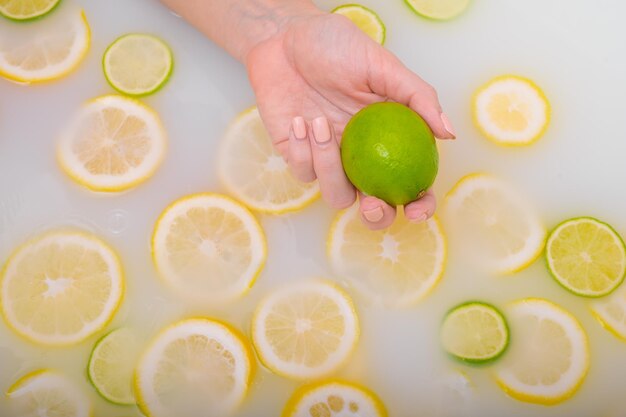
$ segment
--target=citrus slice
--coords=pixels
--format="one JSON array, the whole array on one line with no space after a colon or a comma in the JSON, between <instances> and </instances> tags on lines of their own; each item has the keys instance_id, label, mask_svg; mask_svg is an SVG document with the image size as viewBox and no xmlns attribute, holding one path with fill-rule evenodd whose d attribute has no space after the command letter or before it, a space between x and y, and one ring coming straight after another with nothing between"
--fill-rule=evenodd
<instances>
[{"instance_id":1,"label":"citrus slice","mask_svg":"<svg viewBox=\"0 0 626 417\"><path fill-rule=\"evenodd\" d=\"M353 383L336 380L332 380L304 386L298 389L289 400L283 412L281 417L328 417L333 416L384 417L388 416L385 406L376 394L370 390Z\"/></svg>"},{"instance_id":2,"label":"citrus slice","mask_svg":"<svg viewBox=\"0 0 626 417\"><path fill-rule=\"evenodd\" d=\"M152 109L138 101L118 95L108 95L91 100L84 105L74 121L63 135L58 147L58 160L64 172L77 182L94 191L122 191L133 187L145 181L151 177L163 160L166 148L166 134L158 116Z\"/></svg>"},{"instance_id":3,"label":"citrus slice","mask_svg":"<svg viewBox=\"0 0 626 417\"><path fill-rule=\"evenodd\" d=\"M127 34L114 41L106 50L103 57L103 68L106 79L112 87L124 94L135 96L141 96L150 94L158 90L169 80L173 67L173 57L170 48L159 38L145 34Z\"/></svg>"},{"instance_id":4,"label":"citrus slice","mask_svg":"<svg viewBox=\"0 0 626 417\"><path fill-rule=\"evenodd\" d=\"M134 385L139 407L146 416L155 417L167 417L175 415L180 417L219 416L231 413L244 399L252 379L254 369L253 354L248 344L239 333L227 325L210 319L197 318L180 321L162 331L143 355L135 374Z\"/></svg>"},{"instance_id":5,"label":"citrus slice","mask_svg":"<svg viewBox=\"0 0 626 417\"><path fill-rule=\"evenodd\" d=\"M88 398L73 382L63 375L55 371L49 370L40 370L26 375L13 384L7 391L7 395L12 416L43 416L66 417L90 417L92 407Z\"/></svg>"},{"instance_id":6,"label":"citrus slice","mask_svg":"<svg viewBox=\"0 0 626 417\"><path fill-rule=\"evenodd\" d=\"M327 246L328 254L335 273L344 278L360 293L370 300L394 307L408 307L423 297L436 286L443 274L446 256L446 244L442 229L436 217L418 224L408 222L403 215L399 215L393 225L384 231L371 231L361 223L357 205L337 214L329 234Z\"/></svg>"},{"instance_id":7,"label":"citrus slice","mask_svg":"<svg viewBox=\"0 0 626 417\"><path fill-rule=\"evenodd\" d=\"M543 249L545 242L546 230L532 207L505 182L486 174L470 174L459 181L447 195L445 206L446 219L457 236L464 244L463 248L472 258L490 269L503 273L516 272L526 267L538 257Z\"/></svg>"},{"instance_id":8,"label":"citrus slice","mask_svg":"<svg viewBox=\"0 0 626 417\"><path fill-rule=\"evenodd\" d=\"M135 404L135 398L132 389L132 377L139 358L139 341L135 334L128 328L120 328L109 333L99 340L94 347L91 353L88 366L88 373L89 379L100 395L107 400L115 404L128 405Z\"/></svg>"},{"instance_id":9,"label":"citrus slice","mask_svg":"<svg viewBox=\"0 0 626 417\"><path fill-rule=\"evenodd\" d=\"M67 345L80 342L103 328L111 320L122 300L124 289L123 273L118 257L110 247L98 238L86 232L58 230L46 233L30 240L15 250L7 262L0 280L2 313L9 326L20 335L36 343L48 345Z\"/></svg>"},{"instance_id":10,"label":"citrus slice","mask_svg":"<svg viewBox=\"0 0 626 417\"><path fill-rule=\"evenodd\" d=\"M549 269L553 277L567 290L577 295L589 297L599 297L609 294L623 282L626 271L626 248L622 239L612 227L595 219L586 217L567 220L560 224L549 236L546 247L546 256Z\"/></svg>"},{"instance_id":11,"label":"citrus slice","mask_svg":"<svg viewBox=\"0 0 626 417\"><path fill-rule=\"evenodd\" d=\"M228 128L222 140L218 162L218 169L222 181L231 193L250 208L258 211L276 214L298 210L308 205L319 196L319 187L317 183L301 183L293 177L287 165L279 153L274 150L271 140L264 126L256 106L240 114Z\"/></svg>"},{"instance_id":12,"label":"citrus slice","mask_svg":"<svg viewBox=\"0 0 626 417\"><path fill-rule=\"evenodd\" d=\"M620 339L626 342L626 287L621 287L605 299L599 300L595 302L590 306L593 314L603 327Z\"/></svg>"},{"instance_id":13,"label":"citrus slice","mask_svg":"<svg viewBox=\"0 0 626 417\"><path fill-rule=\"evenodd\" d=\"M295 282L284 286L277 290L260 303L253 316L252 329L253 342L261 361L274 373L293 379L306 379L323 377L338 369L348 358L356 346L359 335L358 318L350 297L336 285L328 281L315 280Z\"/></svg>"},{"instance_id":14,"label":"citrus slice","mask_svg":"<svg viewBox=\"0 0 626 417\"><path fill-rule=\"evenodd\" d=\"M554 304L545 300L528 298L514 303L507 312L515 337L514 343L501 368L496 371L497 380L502 389L511 396L522 401L547 405L559 403L573 396L584 380L589 366L589 353L587 337L582 327L571 314Z\"/></svg>"},{"instance_id":15,"label":"citrus slice","mask_svg":"<svg viewBox=\"0 0 626 417\"><path fill-rule=\"evenodd\" d=\"M190 298L204 300L227 301L240 297L249 290L263 267L267 256L267 251L264 233L255 217L244 207L228 197L218 194L207 193L188 196L175 201L162 213L156 224L152 240L152 248L153 260L162 278L182 295Z\"/></svg>"},{"instance_id":16,"label":"citrus slice","mask_svg":"<svg viewBox=\"0 0 626 417\"><path fill-rule=\"evenodd\" d=\"M418 14L429 19L440 20L449 20L458 16L464 12L470 4L470 0L405 0L409 7Z\"/></svg>"},{"instance_id":17,"label":"citrus slice","mask_svg":"<svg viewBox=\"0 0 626 417\"><path fill-rule=\"evenodd\" d=\"M544 134L548 126L550 117L550 108L548 100L540 88L532 81L522 77L510 75L505 75L492 80L478 89L474 96L472 106L474 121L479 130L490 140L496 144L508 146L522 146L534 143Z\"/></svg>"},{"instance_id":18,"label":"citrus slice","mask_svg":"<svg viewBox=\"0 0 626 417\"><path fill-rule=\"evenodd\" d=\"M0 14L10 19L23 21L37 18L45 15L57 6L60 0L0 0Z\"/></svg>"},{"instance_id":19,"label":"citrus slice","mask_svg":"<svg viewBox=\"0 0 626 417\"><path fill-rule=\"evenodd\" d=\"M441 339L444 349L452 356L463 361L471 363L484 363L493 361L502 355L508 347L509 341L509 332L507 323L501 312L493 306L482 302L468 302L452 308L446 315L441 328Z\"/></svg>"},{"instance_id":20,"label":"citrus slice","mask_svg":"<svg viewBox=\"0 0 626 417\"><path fill-rule=\"evenodd\" d=\"M70 14L63 14L61 18L55 18L50 21L37 22L34 26L30 25L15 27L15 25L0 26L0 75L10 80L27 83L53 80L66 75L76 68L86 55L90 42L90 29L84 12Z\"/></svg>"},{"instance_id":21,"label":"citrus slice","mask_svg":"<svg viewBox=\"0 0 626 417\"><path fill-rule=\"evenodd\" d=\"M349 19L372 39L381 45L384 44L386 33L385 25L377 14L372 10L359 4L346 4L338 7L331 11L333 13L343 15Z\"/></svg>"}]
</instances>

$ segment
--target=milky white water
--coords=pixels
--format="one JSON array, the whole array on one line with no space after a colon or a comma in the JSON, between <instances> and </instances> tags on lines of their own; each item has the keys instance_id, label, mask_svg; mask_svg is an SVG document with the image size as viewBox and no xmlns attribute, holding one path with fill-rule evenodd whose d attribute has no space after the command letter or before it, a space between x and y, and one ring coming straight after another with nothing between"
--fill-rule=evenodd
<instances>
[{"instance_id":1,"label":"milky white water","mask_svg":"<svg viewBox=\"0 0 626 417\"><path fill-rule=\"evenodd\" d=\"M154 0L65 1L58 13L83 6L94 35L87 59L73 75L53 83L29 87L0 80L0 263L24 239L55 226L74 225L97 233L119 250L127 276L127 297L110 328L129 324L149 336L167 323L196 314L222 318L247 331L257 299L278 284L311 276L331 276L325 256L325 239L334 212L318 202L304 212L281 217L259 216L268 236L269 254L267 265L252 291L240 304L216 309L209 306L189 307L158 284L150 258L149 240L154 222L163 208L174 199L198 191L223 191L216 176L216 144L230 119L255 102L243 67ZM568 217L591 214L612 224L619 232L626 233L626 198L624 194L626 138L621 127L626 86L626 59L624 53L626 3L619 0L477 0L463 17L448 23L432 23L413 14L401 0L362 0L387 22L387 47L438 89L441 100L458 132L458 141L441 146L442 162L436 189L440 197L464 174L477 170L488 171L506 179L528 195L549 227ZM459 262L452 247L444 280L429 297L410 310L390 311L356 300L362 324L362 337L356 353L337 376L364 383L380 395L393 417L438 416L626 416L626 345L601 328L588 311L588 301L566 293L549 276L541 259L514 277L493 277ZM112 91L101 73L100 61L107 44L126 32L157 33L173 47L177 68L166 88L144 101L160 112L171 141L165 163L151 181L121 195L92 194L66 178L57 167L54 156L56 136L81 102ZM556 407L530 406L507 397L493 382L491 368L471 368L448 360L439 348L438 329L443 313L454 304L469 299L483 299L499 305L526 296L546 297L569 310L580 320L590 337L591 369L576 397ZM492 77L509 72L527 76L543 88L553 107L552 123L543 140L528 149L501 149L486 141L471 124L469 105L473 90ZM85 369L90 349L101 333L70 349L44 349L20 340L0 322L0 391L5 391L18 376L41 367L61 368L91 396L99 417L139 416L137 408L112 406L100 398L86 380ZM239 417L276 417L298 384L261 370ZM458 394L445 383L460 369L473 381L470 391ZM0 395L0 417L8 414L6 397ZM341 4L335 0L318 1L327 10Z\"/></svg>"}]
</instances>

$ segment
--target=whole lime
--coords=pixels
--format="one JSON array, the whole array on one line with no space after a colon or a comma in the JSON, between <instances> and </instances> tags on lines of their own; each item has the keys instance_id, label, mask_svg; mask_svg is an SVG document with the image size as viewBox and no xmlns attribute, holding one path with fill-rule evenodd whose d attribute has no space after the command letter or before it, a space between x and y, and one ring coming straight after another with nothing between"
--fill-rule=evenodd
<instances>
[{"instance_id":1,"label":"whole lime","mask_svg":"<svg viewBox=\"0 0 626 417\"><path fill-rule=\"evenodd\" d=\"M342 139L341 148L342 163L347 176L357 189L368 195L375 196L394 206L406 204L421 197L433 183L437 174L439 157L433 134L426 122L414 111L398 103L385 102L369 105L354 115L345 128Z\"/></svg>"}]
</instances>

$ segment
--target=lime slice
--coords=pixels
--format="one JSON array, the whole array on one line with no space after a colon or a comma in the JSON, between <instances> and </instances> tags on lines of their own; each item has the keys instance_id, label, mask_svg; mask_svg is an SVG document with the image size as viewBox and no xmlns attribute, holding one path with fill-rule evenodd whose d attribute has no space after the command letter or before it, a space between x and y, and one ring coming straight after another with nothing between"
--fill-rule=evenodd
<instances>
[{"instance_id":1,"label":"lime slice","mask_svg":"<svg viewBox=\"0 0 626 417\"><path fill-rule=\"evenodd\" d=\"M154 93L168 81L173 69L173 55L168 45L158 38L150 35L142 34L128 34L117 39L108 47L103 56L103 66L105 77L111 86L122 93L133 96L142 96Z\"/></svg>"},{"instance_id":2,"label":"lime slice","mask_svg":"<svg viewBox=\"0 0 626 417\"><path fill-rule=\"evenodd\" d=\"M385 25L377 14L369 8L356 4L348 4L337 7L331 12L333 13L343 15L349 19L364 32L375 41L380 44L384 44L386 33Z\"/></svg>"},{"instance_id":3,"label":"lime slice","mask_svg":"<svg viewBox=\"0 0 626 417\"><path fill-rule=\"evenodd\" d=\"M626 248L622 239L611 226L596 219L587 217L582 217L568 220L560 224L549 236L546 249L546 255L549 269L554 278L567 290L577 295L588 297L599 297L609 294L621 284L626 273Z\"/></svg>"},{"instance_id":4,"label":"lime slice","mask_svg":"<svg viewBox=\"0 0 626 417\"><path fill-rule=\"evenodd\" d=\"M51 11L59 4L61 0L0 0L0 14L10 19L22 21L34 19L46 15Z\"/></svg>"},{"instance_id":5,"label":"lime slice","mask_svg":"<svg viewBox=\"0 0 626 417\"><path fill-rule=\"evenodd\" d=\"M88 375L91 382L100 395L107 400L115 404L128 405L136 404L132 388L133 373L139 357L139 343L134 333L129 328L121 328L111 332L98 341L92 350L88 366Z\"/></svg>"},{"instance_id":6,"label":"lime slice","mask_svg":"<svg viewBox=\"0 0 626 417\"><path fill-rule=\"evenodd\" d=\"M455 18L466 10L470 3L470 0L405 0L409 7L421 16L436 20L449 20Z\"/></svg>"},{"instance_id":7,"label":"lime slice","mask_svg":"<svg viewBox=\"0 0 626 417\"><path fill-rule=\"evenodd\" d=\"M455 307L446 314L441 331L441 339L444 349L451 355L465 362L474 363L483 363L493 361L502 355L508 347L509 341L509 332L507 323L501 312L491 305L481 302L467 302Z\"/></svg>"}]
</instances>

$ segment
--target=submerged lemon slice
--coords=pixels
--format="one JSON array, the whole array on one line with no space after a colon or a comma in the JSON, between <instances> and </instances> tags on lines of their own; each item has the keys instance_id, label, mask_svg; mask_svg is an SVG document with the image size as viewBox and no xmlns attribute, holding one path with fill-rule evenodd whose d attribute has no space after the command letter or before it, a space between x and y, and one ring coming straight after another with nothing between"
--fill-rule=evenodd
<instances>
[{"instance_id":1,"label":"submerged lemon slice","mask_svg":"<svg viewBox=\"0 0 626 417\"><path fill-rule=\"evenodd\" d=\"M222 140L218 162L219 173L222 181L229 191L239 200L252 209L264 212L276 214L298 210L308 205L319 196L319 187L317 182L305 184L300 182L294 178L282 157L274 149L269 136L262 122L258 111L256 107L242 113L231 123Z\"/></svg>"},{"instance_id":2,"label":"submerged lemon slice","mask_svg":"<svg viewBox=\"0 0 626 417\"><path fill-rule=\"evenodd\" d=\"M343 15L349 19L372 39L381 45L384 44L386 32L384 23L376 13L370 9L361 5L355 4L346 4L338 7L331 11L333 13Z\"/></svg>"},{"instance_id":3,"label":"submerged lemon slice","mask_svg":"<svg viewBox=\"0 0 626 417\"><path fill-rule=\"evenodd\" d=\"M573 396L583 382L589 367L589 351L587 337L582 327L574 317L553 303L539 299L525 299L513 304L507 312L515 337L511 349L501 367L497 370L497 381L503 390L518 400L546 405L559 403Z\"/></svg>"},{"instance_id":4,"label":"submerged lemon slice","mask_svg":"<svg viewBox=\"0 0 626 417\"><path fill-rule=\"evenodd\" d=\"M599 297L608 294L621 284L626 273L626 248L622 239L609 225L592 218L585 217L568 220L560 224L549 236L546 247L546 256L549 269L553 277L567 290L578 295L590 297Z\"/></svg>"},{"instance_id":5,"label":"submerged lemon slice","mask_svg":"<svg viewBox=\"0 0 626 417\"><path fill-rule=\"evenodd\" d=\"M14 25L0 26L0 75L11 80L27 83L53 80L66 75L76 68L88 51L90 42L90 29L84 12L77 12L72 14L64 14L60 17L36 23L18 27Z\"/></svg>"},{"instance_id":6,"label":"submerged lemon slice","mask_svg":"<svg viewBox=\"0 0 626 417\"><path fill-rule=\"evenodd\" d=\"M198 318L181 321L163 330L156 338L144 354L136 371L134 385L139 407L145 415L152 417L172 417L224 416L230 414L244 399L252 379L254 368L254 358L251 349L242 336L228 325L208 319Z\"/></svg>"},{"instance_id":7,"label":"submerged lemon slice","mask_svg":"<svg viewBox=\"0 0 626 417\"><path fill-rule=\"evenodd\" d=\"M497 144L508 146L521 146L533 143L539 139L548 127L550 116L550 108L547 98L538 86L528 79L516 76L508 75L495 78L484 85L475 93L472 106L474 121L481 132L490 140Z\"/></svg>"},{"instance_id":8,"label":"submerged lemon slice","mask_svg":"<svg viewBox=\"0 0 626 417\"><path fill-rule=\"evenodd\" d=\"M449 20L455 18L466 10L470 3L470 0L405 0L409 7L421 16L436 20Z\"/></svg>"},{"instance_id":9,"label":"submerged lemon slice","mask_svg":"<svg viewBox=\"0 0 626 417\"><path fill-rule=\"evenodd\" d=\"M43 16L50 12L62 0L0 0L0 14L4 15L4 16L14 20L28 20Z\"/></svg>"},{"instance_id":10,"label":"submerged lemon slice","mask_svg":"<svg viewBox=\"0 0 626 417\"><path fill-rule=\"evenodd\" d=\"M281 287L260 303L253 316L252 329L253 343L262 362L275 373L289 378L300 379L318 378L332 373L346 361L356 346L359 335L358 319L350 297L336 285L328 281L298 281Z\"/></svg>"},{"instance_id":11,"label":"submerged lemon slice","mask_svg":"<svg viewBox=\"0 0 626 417\"><path fill-rule=\"evenodd\" d=\"M173 57L170 48L160 39L154 36L143 34L128 34L117 39L108 47L103 56L103 66L105 77L112 87L121 92L128 95L139 96L151 94L159 89L168 81L173 69Z\"/></svg>"},{"instance_id":12,"label":"submerged lemon slice","mask_svg":"<svg viewBox=\"0 0 626 417\"><path fill-rule=\"evenodd\" d=\"M446 245L444 235L438 220L434 218L418 224L409 223L401 214L391 227L382 231L372 231L365 227L359 217L357 205L337 214L329 234L327 246L328 254L334 270L341 277L347 279L353 287L368 299L394 307L404 307L412 305L434 288L443 274L446 256Z\"/></svg>"},{"instance_id":13,"label":"submerged lemon slice","mask_svg":"<svg viewBox=\"0 0 626 417\"><path fill-rule=\"evenodd\" d=\"M385 406L376 394L370 390L353 383L336 380L332 380L304 386L295 392L288 402L281 417L325 417L334 416L383 417L388 416Z\"/></svg>"},{"instance_id":14,"label":"submerged lemon slice","mask_svg":"<svg viewBox=\"0 0 626 417\"><path fill-rule=\"evenodd\" d=\"M605 328L620 339L626 342L626 287L621 287L607 298L594 302L591 306L592 313L601 324Z\"/></svg>"},{"instance_id":15,"label":"submerged lemon slice","mask_svg":"<svg viewBox=\"0 0 626 417\"><path fill-rule=\"evenodd\" d=\"M67 345L80 342L105 327L117 310L123 296L124 286L122 269L118 257L107 244L89 233L77 231L53 231L32 239L21 246L11 255L0 278L1 288L1 304L3 316L11 328L24 337L34 342L47 345Z\"/></svg>"},{"instance_id":16,"label":"submerged lemon slice","mask_svg":"<svg viewBox=\"0 0 626 417\"><path fill-rule=\"evenodd\" d=\"M77 182L92 190L110 192L127 190L149 179L160 165L164 157L166 149L166 135L158 115L150 108L141 102L118 95L109 95L96 98L86 103L70 126L62 135L58 148L58 160L64 172Z\"/></svg>"},{"instance_id":17,"label":"submerged lemon slice","mask_svg":"<svg viewBox=\"0 0 626 417\"><path fill-rule=\"evenodd\" d=\"M26 375L13 384L7 391L11 416L38 416L71 417L90 417L92 408L88 398L73 382L63 375L55 371L49 370L40 370Z\"/></svg>"},{"instance_id":18,"label":"submerged lemon slice","mask_svg":"<svg viewBox=\"0 0 626 417\"><path fill-rule=\"evenodd\" d=\"M162 213L156 224L152 240L152 248L153 260L162 278L182 295L197 300L228 301L239 297L247 292L264 266L267 255L267 251L264 233L259 223L247 209L228 197L219 194L205 193L188 196L174 202Z\"/></svg>"},{"instance_id":19,"label":"submerged lemon slice","mask_svg":"<svg viewBox=\"0 0 626 417\"><path fill-rule=\"evenodd\" d=\"M509 184L487 174L471 174L461 179L447 195L445 203L446 221L451 225L451 230L463 244L463 249L471 256L473 261L479 262L490 269L503 273L516 272L526 267L540 255L545 243L546 230L532 207L513 190Z\"/></svg>"}]
</instances>

